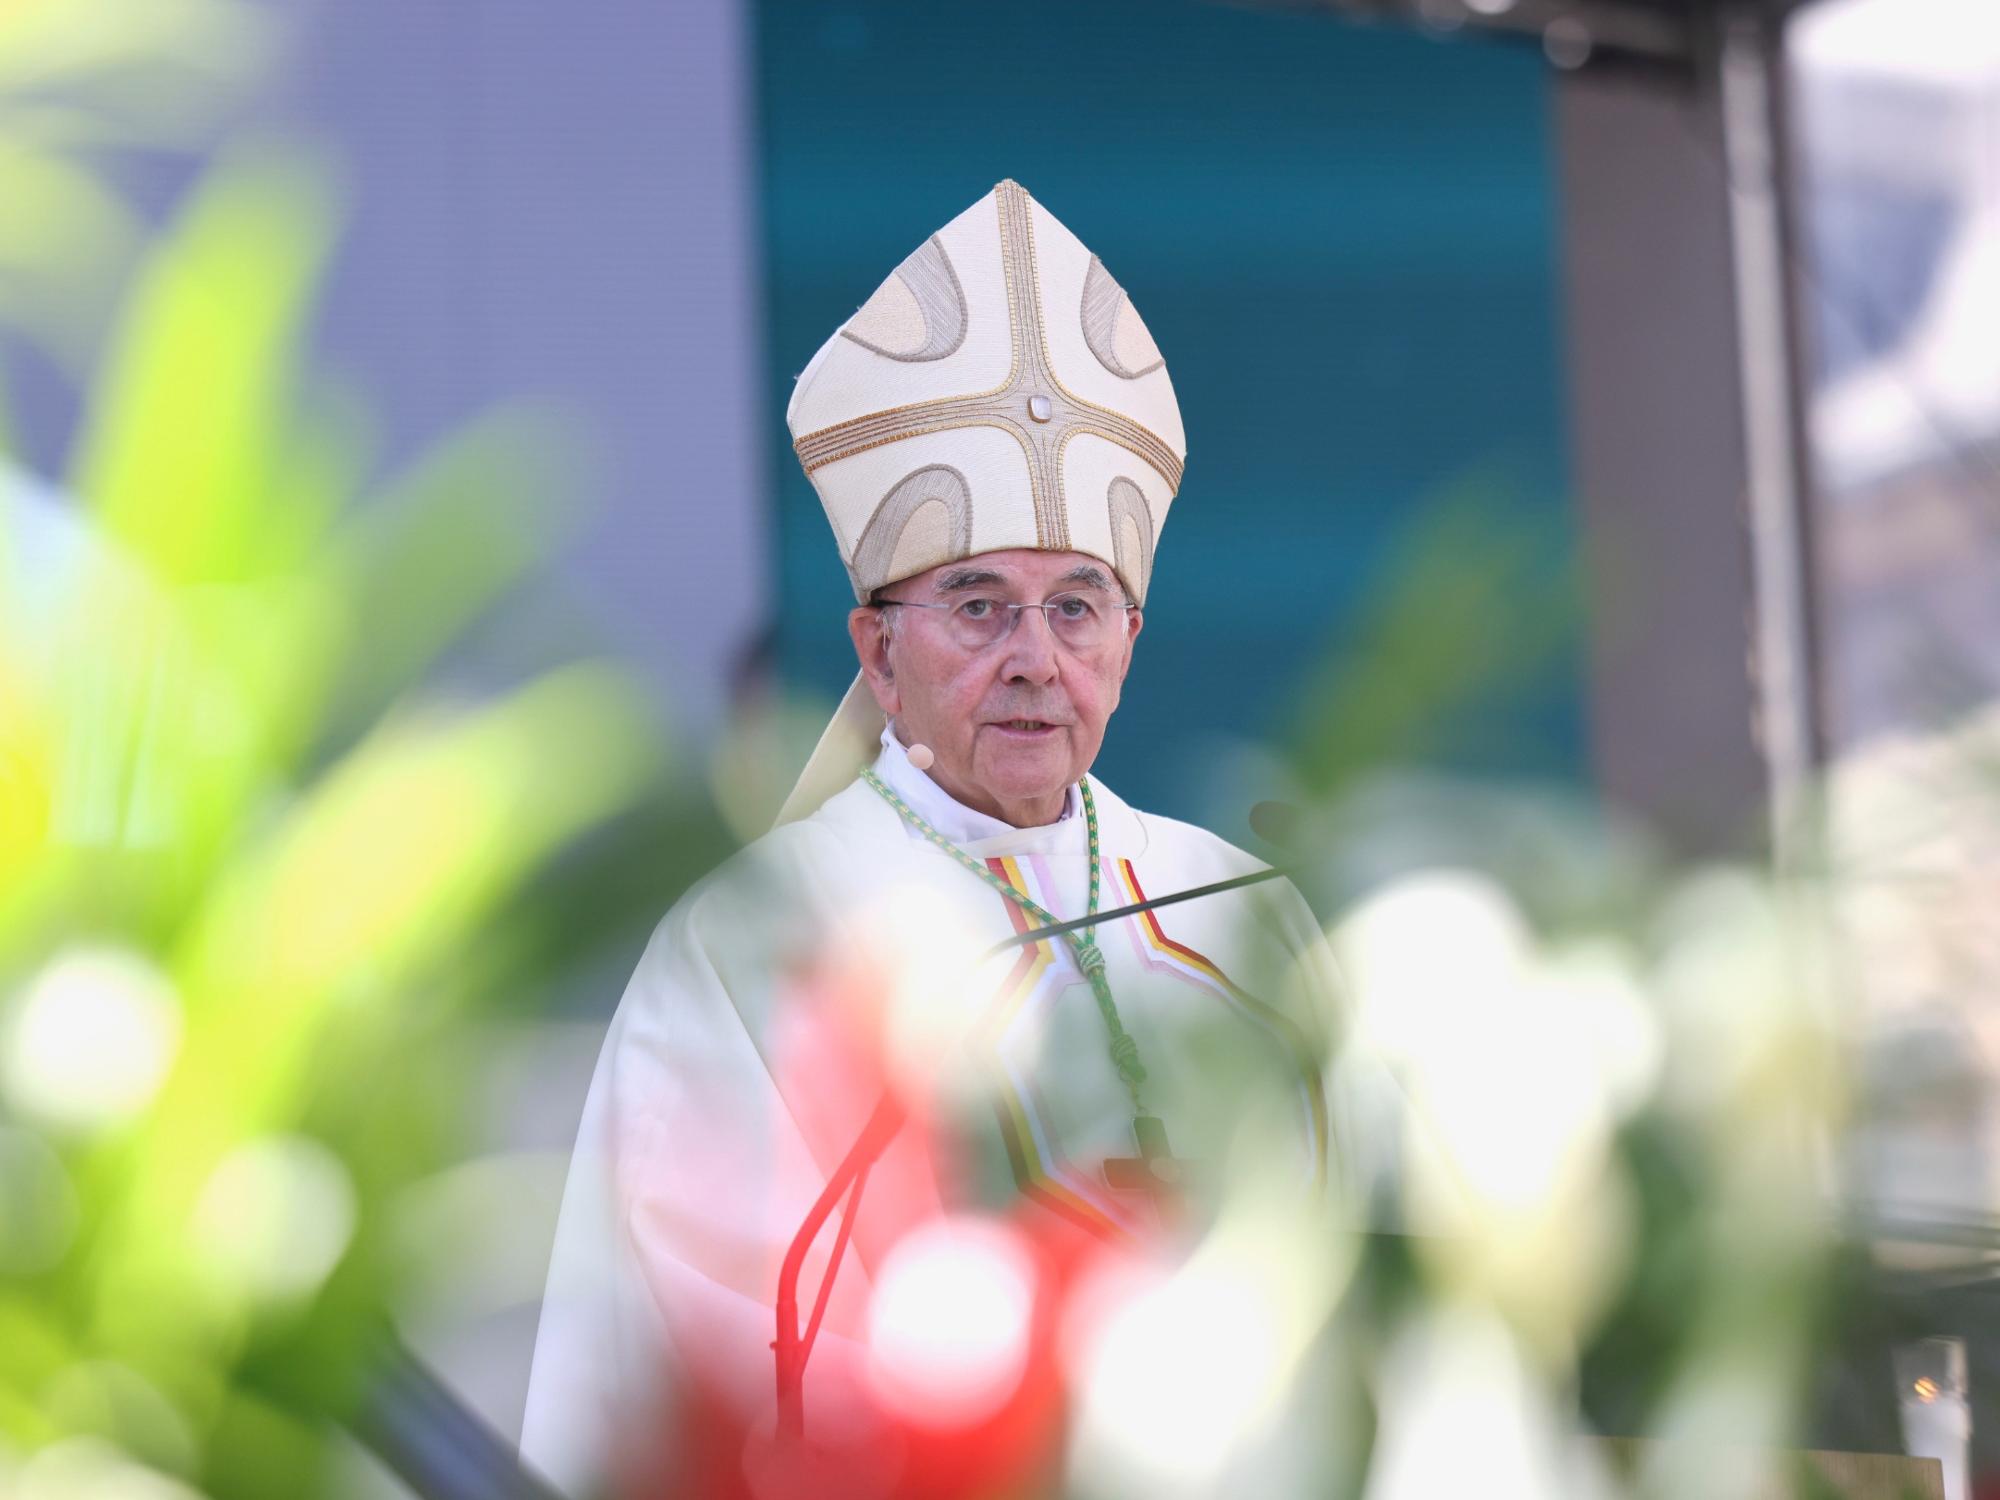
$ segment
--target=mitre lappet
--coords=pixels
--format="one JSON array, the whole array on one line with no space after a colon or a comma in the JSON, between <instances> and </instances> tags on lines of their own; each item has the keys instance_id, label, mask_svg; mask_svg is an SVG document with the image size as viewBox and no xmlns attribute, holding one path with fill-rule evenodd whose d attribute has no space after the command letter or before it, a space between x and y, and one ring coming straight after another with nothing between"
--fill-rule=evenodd
<instances>
[{"instance_id":1,"label":"mitre lappet","mask_svg":"<svg viewBox=\"0 0 2000 1500\"><path fill-rule=\"evenodd\" d=\"M1180 484L1186 449L1178 403L1160 350L1121 286L1074 234L1014 181L1004 181L920 245L818 351L799 378L786 414L796 453L821 499L859 602L888 584L976 554L1018 548L1087 553L1108 563L1134 603L1144 603L1160 529ZM780 823L807 815L875 758L884 719L858 675L781 812Z\"/></svg>"}]
</instances>

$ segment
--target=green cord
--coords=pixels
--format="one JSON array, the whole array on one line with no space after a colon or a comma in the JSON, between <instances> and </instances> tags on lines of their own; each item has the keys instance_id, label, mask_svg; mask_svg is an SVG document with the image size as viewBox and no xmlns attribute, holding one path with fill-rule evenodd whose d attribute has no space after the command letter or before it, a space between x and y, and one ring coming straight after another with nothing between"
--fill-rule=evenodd
<instances>
[{"instance_id":1,"label":"green cord","mask_svg":"<svg viewBox=\"0 0 2000 1500\"><path fill-rule=\"evenodd\" d=\"M1083 928L1064 934L1079 968L1089 985L1109 1035L1109 1053L1139 1115L1148 1115L1139 1091L1148 1074L1139 1059L1136 1041L1124 1029L1107 980L1105 956L1097 945L1094 928ZM872 769L864 769L861 776L917 832L1043 925L1058 925L1059 919L989 869L987 865L954 845L890 789ZM1100 908L1100 836L1093 796L1087 779L1079 782L1086 821L1089 853L1089 889L1086 916L1094 916Z\"/></svg>"}]
</instances>

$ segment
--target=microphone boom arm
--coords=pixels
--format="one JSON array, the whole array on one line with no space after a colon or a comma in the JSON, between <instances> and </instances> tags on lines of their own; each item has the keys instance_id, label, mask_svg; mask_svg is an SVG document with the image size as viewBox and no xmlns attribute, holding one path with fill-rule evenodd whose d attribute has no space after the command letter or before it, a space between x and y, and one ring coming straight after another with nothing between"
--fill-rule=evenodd
<instances>
[{"instance_id":1,"label":"microphone boom arm","mask_svg":"<svg viewBox=\"0 0 2000 1500\"><path fill-rule=\"evenodd\" d=\"M1125 906L1015 934L994 945L984 956L989 959L1016 947L1022 947L1084 928L1092 927L1168 905L1222 893L1290 875L1292 870L1282 867L1271 867L1256 872L1197 887L1169 893Z\"/></svg>"}]
</instances>

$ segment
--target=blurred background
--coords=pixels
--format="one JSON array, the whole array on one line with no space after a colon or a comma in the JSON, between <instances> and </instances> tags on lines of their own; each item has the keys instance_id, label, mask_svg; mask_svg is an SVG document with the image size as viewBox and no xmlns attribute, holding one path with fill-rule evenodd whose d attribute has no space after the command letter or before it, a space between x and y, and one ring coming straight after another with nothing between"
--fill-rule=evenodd
<instances>
[{"instance_id":1,"label":"blurred background","mask_svg":"<svg viewBox=\"0 0 2000 1500\"><path fill-rule=\"evenodd\" d=\"M2000 1346L1977 1332L2000 1200L2000 945L1991 928L2000 848L2000 11L1984 0L1018 0L1005 8L895 0L684 0L580 6L171 0L136 20L107 0L33 0L0 9L0 368L10 840L0 839L15 1085L0 1125L0 1256L20 1357L0 1433L27 1454L123 1397L44 1398L52 1374L135 1335L103 1308L162 1285L128 1187L157 1150L206 1203L231 1156L345 1224L302 1290L179 1330L139 1361L276 1367L339 1342L324 1284L396 1306L401 1332L498 1434L516 1433L557 1194L602 1028L652 924L689 882L764 827L850 674L847 582L781 416L805 360L923 235L1013 176L1103 257L1141 308L1175 375L1191 450L1132 676L1096 770L1132 801L1248 844L1255 802L1346 810L1316 901L1328 922L1389 879L1441 862L1487 869L1536 922L1612 921L1679 872L1727 864L1807 882L1821 919L1813 954L1851 1069L1851 1128L1828 1136L1829 1203L1902 1297L1864 1352L1826 1356L1827 1393L1794 1445L1898 1448L1888 1342L1956 1337L1973 1386L2000 1381ZM297 1056L271 1094L133 1144L85 1071L66 1095L46 1068L103 1040L45 1020L66 993L145 1010L149 986L178 992L185 1036L133 1097L171 1119L193 1057ZM335 923L252 974L216 959L283 896L341 911L419 848L395 921ZM393 1012L420 991L430 1020L306 1062L356 993ZM293 1032L246 1034L242 997L310 969ZM337 1492L403 1494L378 1462L343 1445L328 1462ZM355 1123L387 1076L433 1099L396 1125ZM395 811L463 787L467 755L483 776L418 833ZM236 1493L171 1437L142 1458ZM235 1410L153 1371L166 1406ZM519 810L554 784L590 788L529 820ZM2000 1433L1975 1434L1973 1471L2000 1472ZM408 1210L378 1232L367 1205L409 1191ZM290 1451L249 1417L248 1453Z\"/></svg>"}]
</instances>

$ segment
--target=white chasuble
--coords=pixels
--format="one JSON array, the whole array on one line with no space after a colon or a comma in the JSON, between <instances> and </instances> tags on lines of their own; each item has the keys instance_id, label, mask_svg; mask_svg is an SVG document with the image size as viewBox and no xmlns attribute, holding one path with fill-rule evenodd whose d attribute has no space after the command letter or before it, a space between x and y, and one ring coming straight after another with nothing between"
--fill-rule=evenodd
<instances>
[{"instance_id":1,"label":"white chasuble","mask_svg":"<svg viewBox=\"0 0 2000 1500\"><path fill-rule=\"evenodd\" d=\"M591 1493L643 1442L659 1441L691 1379L747 1412L773 1405L774 1298L782 1260L801 1223L882 1096L884 1066L837 1016L877 979L868 957L887 941L921 947L948 925L976 939L979 952L1042 923L916 831L875 789L858 780L805 819L776 829L689 893L658 927L616 1012L589 1092L562 1209L532 1373L521 1446L529 1462L572 1494ZM1162 1204L1105 1164L1136 1159L1133 1100L1111 1056L1107 1024L1067 942L1058 936L989 956L933 1045L936 1076L979 1079L979 1108L938 1106L939 1129L905 1131L873 1170L804 1380L809 1423L835 1410L855 1387L872 1269L909 1225L953 1208L1037 1216L1077 1234L1131 1240L1161 1224ZM1335 979L1317 923L1290 884L1276 880L1108 922L1094 929L1119 1017L1147 1073L1140 1094L1188 1174L1219 1169L1250 1122L1306 1196L1324 1189L1332 1146L1321 1085ZM950 799L887 735L874 773L942 836L1061 921L1086 914L1090 863L1083 801L1074 787L1058 822L1019 830ZM1094 778L1102 911L1249 873L1260 862L1199 828L1134 810ZM799 1287L803 1310L813 1306L835 1234L830 1223L815 1243Z\"/></svg>"}]
</instances>

